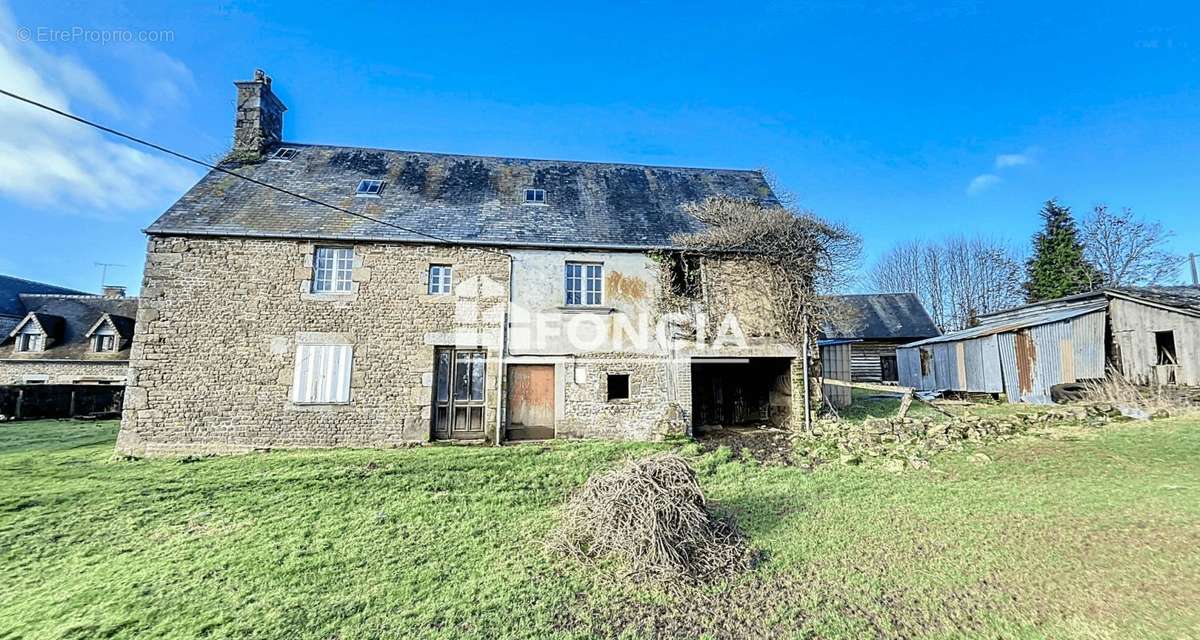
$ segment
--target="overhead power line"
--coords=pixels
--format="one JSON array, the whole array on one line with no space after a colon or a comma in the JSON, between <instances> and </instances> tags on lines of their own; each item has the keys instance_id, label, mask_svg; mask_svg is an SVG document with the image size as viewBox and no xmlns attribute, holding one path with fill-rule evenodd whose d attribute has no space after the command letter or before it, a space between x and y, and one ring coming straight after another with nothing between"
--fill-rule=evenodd
<instances>
[{"instance_id":1,"label":"overhead power line","mask_svg":"<svg viewBox=\"0 0 1200 640\"><path fill-rule=\"evenodd\" d=\"M0 88L0 93L8 97L96 129L197 165L291 196L310 203L388 227L447 244L457 244L455 241L433 234L413 229L354 211L320 200L250 177L134 136L6 90ZM507 257L508 254L486 247L475 247L479 250Z\"/></svg>"}]
</instances>

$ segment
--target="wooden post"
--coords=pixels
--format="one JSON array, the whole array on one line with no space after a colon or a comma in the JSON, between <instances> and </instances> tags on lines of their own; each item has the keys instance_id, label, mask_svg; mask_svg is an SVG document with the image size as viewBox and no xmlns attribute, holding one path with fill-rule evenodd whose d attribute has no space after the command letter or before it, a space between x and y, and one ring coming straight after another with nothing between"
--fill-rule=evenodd
<instances>
[{"instance_id":1,"label":"wooden post","mask_svg":"<svg viewBox=\"0 0 1200 640\"><path fill-rule=\"evenodd\" d=\"M811 409L810 402L811 394L809 368L810 367L809 348L809 336L808 317L806 313L803 319L803 328L804 334L802 347L804 399L804 421L806 433L812 433L811 416Z\"/></svg>"},{"instance_id":2,"label":"wooden post","mask_svg":"<svg viewBox=\"0 0 1200 640\"><path fill-rule=\"evenodd\" d=\"M911 404L913 397L913 392L907 392L902 398L900 407L898 412L897 417L904 418Z\"/></svg>"},{"instance_id":3,"label":"wooden post","mask_svg":"<svg viewBox=\"0 0 1200 640\"><path fill-rule=\"evenodd\" d=\"M15 418L22 418L22 408L24 389L18 389L18 392L15 409Z\"/></svg>"},{"instance_id":4,"label":"wooden post","mask_svg":"<svg viewBox=\"0 0 1200 640\"><path fill-rule=\"evenodd\" d=\"M70 400L69 407L68 418L72 418L75 417L76 399L76 392L73 388L70 393Z\"/></svg>"}]
</instances>

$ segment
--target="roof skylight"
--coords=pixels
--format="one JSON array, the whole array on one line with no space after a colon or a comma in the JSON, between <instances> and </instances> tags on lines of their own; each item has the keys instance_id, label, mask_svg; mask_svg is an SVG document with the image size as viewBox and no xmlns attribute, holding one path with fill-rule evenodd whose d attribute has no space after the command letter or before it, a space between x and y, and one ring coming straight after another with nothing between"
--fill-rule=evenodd
<instances>
[{"instance_id":1,"label":"roof skylight","mask_svg":"<svg viewBox=\"0 0 1200 640\"><path fill-rule=\"evenodd\" d=\"M356 189L356 197L379 197L383 184L382 180L376 180L362 179Z\"/></svg>"}]
</instances>

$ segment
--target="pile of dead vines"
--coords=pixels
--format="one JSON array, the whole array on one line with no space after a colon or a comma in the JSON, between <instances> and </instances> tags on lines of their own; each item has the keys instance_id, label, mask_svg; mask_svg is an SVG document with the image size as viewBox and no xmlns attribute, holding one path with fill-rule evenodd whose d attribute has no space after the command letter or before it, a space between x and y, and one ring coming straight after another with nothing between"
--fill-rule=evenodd
<instances>
[{"instance_id":1,"label":"pile of dead vines","mask_svg":"<svg viewBox=\"0 0 1200 640\"><path fill-rule=\"evenodd\" d=\"M669 587L696 583L733 575L750 568L751 558L743 538L733 525L710 511L693 470L683 458L674 454L662 454L629 461L617 469L592 476L582 488L575 492L563 510L561 523L550 541L552 547L581 561L615 560L634 580L654 582Z\"/></svg>"}]
</instances>

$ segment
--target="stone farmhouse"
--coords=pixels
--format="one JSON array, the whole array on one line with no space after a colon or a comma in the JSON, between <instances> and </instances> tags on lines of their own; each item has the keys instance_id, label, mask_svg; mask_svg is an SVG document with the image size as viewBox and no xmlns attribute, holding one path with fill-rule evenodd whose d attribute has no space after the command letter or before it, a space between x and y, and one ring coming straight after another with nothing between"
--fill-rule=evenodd
<instances>
[{"instance_id":1,"label":"stone farmhouse","mask_svg":"<svg viewBox=\"0 0 1200 640\"><path fill-rule=\"evenodd\" d=\"M4 276L0 278L0 385L121 385L125 383L138 299L124 297L123 288L107 288L104 295L94 295L65 288Z\"/></svg>"},{"instance_id":2,"label":"stone farmhouse","mask_svg":"<svg viewBox=\"0 0 1200 640\"><path fill-rule=\"evenodd\" d=\"M146 265L118 450L137 455L240 452L266 448L397 446L434 440L503 441L548 438L653 439L682 434L706 424L788 423L802 401L800 359L795 348L778 338L763 305L770 292L754 261L736 256L695 258L679 254L674 238L699 228L684 206L716 195L776 205L775 196L760 172L452 155L293 143L283 138L284 104L273 94L271 79L261 72L238 86L234 147L219 171L210 172L149 227ZM701 305L736 312L705 325L681 312ZM683 339L714 333L729 340ZM671 276L687 271L686 287Z\"/></svg>"}]
</instances>

